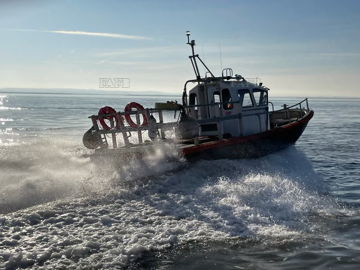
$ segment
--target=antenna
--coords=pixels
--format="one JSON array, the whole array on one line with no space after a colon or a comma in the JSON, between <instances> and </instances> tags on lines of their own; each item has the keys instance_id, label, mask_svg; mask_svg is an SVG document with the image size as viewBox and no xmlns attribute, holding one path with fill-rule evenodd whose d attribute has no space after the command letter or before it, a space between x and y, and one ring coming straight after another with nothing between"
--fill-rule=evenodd
<instances>
[{"instance_id":1,"label":"antenna","mask_svg":"<svg viewBox=\"0 0 360 270\"><path fill-rule=\"evenodd\" d=\"M191 40L190 42L190 31L186 31L187 40L187 44L191 46L192 51L192 55L190 56L189 57L197 79L199 81L201 80L201 76L199 70L197 62L197 58L201 63L211 75L212 77L216 77L213 74L201 59L198 54L195 54L195 48L194 50L195 44L195 40Z\"/></svg>"},{"instance_id":2,"label":"antenna","mask_svg":"<svg viewBox=\"0 0 360 270\"><path fill-rule=\"evenodd\" d=\"M187 44L190 44L190 39L189 39L191 34L190 31L186 31L187 39Z\"/></svg>"}]
</instances>

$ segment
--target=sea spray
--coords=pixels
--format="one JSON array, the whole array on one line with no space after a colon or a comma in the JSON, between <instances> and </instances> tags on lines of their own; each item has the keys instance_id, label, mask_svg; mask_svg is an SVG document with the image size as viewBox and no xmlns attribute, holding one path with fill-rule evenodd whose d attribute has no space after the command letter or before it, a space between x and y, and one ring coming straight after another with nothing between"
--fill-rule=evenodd
<instances>
[{"instance_id":1,"label":"sea spray","mask_svg":"<svg viewBox=\"0 0 360 270\"><path fill-rule=\"evenodd\" d=\"M178 154L173 145L165 144L156 145L152 151L144 155L142 159L133 158L125 160L116 156L98 156L72 141L56 138L35 138L19 145L1 146L0 163L0 175L1 183L0 192L1 196L0 205L0 213L4 213L46 202L68 197L74 197L91 196L95 194L104 194L113 192L115 188L136 184L137 180L156 176L182 167L184 162Z\"/></svg>"},{"instance_id":2,"label":"sea spray","mask_svg":"<svg viewBox=\"0 0 360 270\"><path fill-rule=\"evenodd\" d=\"M90 162L89 158L84 158L81 154L81 150L73 143L61 140L51 139L43 139L31 140L30 142L12 146L1 146L0 167L0 175L1 183L0 192L1 196L0 207L0 212L7 212L26 207L36 204L57 199L80 194L84 191L84 187L89 188L93 182L96 182L97 190L102 188L101 178L98 176L102 173Z\"/></svg>"}]
</instances>

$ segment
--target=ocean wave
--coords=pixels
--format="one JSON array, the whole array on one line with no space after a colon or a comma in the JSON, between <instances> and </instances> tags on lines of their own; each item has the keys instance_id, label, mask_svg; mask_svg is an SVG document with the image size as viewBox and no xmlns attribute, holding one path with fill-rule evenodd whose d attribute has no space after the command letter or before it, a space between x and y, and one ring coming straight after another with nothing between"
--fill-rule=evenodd
<instances>
[{"instance_id":1,"label":"ocean wave","mask_svg":"<svg viewBox=\"0 0 360 270\"><path fill-rule=\"evenodd\" d=\"M0 110L5 110L3 111L10 110L10 111L13 110L21 110L25 108L18 107L14 107L0 106Z\"/></svg>"},{"instance_id":2,"label":"ocean wave","mask_svg":"<svg viewBox=\"0 0 360 270\"><path fill-rule=\"evenodd\" d=\"M45 142L18 147L10 147L1 152L1 170L2 186L0 191L4 199L1 203L1 212L12 212L2 217L3 246L8 250L2 254L5 266L17 268L27 261L31 265L38 265L64 267L75 263L78 267L120 268L130 264L148 252L168 249L194 241L226 241L237 238L301 237L305 234L316 233L317 228L311 221L312 217L331 212L338 205L326 196L328 190L303 153L293 148L260 159L199 161L192 164L177 158L173 148L165 147L141 161L118 162L115 158L92 161L82 148L70 142L49 140ZM22 235L14 236L12 230L21 226ZM29 207L36 204L40 205L14 212L18 209ZM31 238L34 245L27 244ZM46 201L53 201L46 204L41 204Z\"/></svg>"}]
</instances>

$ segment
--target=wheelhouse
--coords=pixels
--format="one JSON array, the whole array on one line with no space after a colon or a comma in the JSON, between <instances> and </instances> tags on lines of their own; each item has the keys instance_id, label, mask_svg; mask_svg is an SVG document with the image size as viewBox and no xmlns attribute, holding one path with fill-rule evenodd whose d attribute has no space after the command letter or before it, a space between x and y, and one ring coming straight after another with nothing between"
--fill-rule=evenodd
<instances>
[{"instance_id":1,"label":"wheelhouse","mask_svg":"<svg viewBox=\"0 0 360 270\"><path fill-rule=\"evenodd\" d=\"M234 77L222 77L206 79L200 81L189 81L199 83L189 91L189 94L183 101L185 105L188 115L198 121L200 125L199 132L199 136L208 136L229 137L249 135L265 131L269 129L268 104L268 89L260 84L257 84L246 81L243 77L237 75Z\"/></svg>"},{"instance_id":2,"label":"wheelhouse","mask_svg":"<svg viewBox=\"0 0 360 270\"><path fill-rule=\"evenodd\" d=\"M192 55L189 57L197 79L186 81L183 94L183 102L187 115L199 123L199 136L216 136L220 138L227 137L244 136L262 132L269 129L268 88L264 87L261 83L252 83L248 81L240 75L233 76L233 72L231 68L224 68L220 77L216 77L194 51L195 41L189 39L191 32L187 32L188 44L192 49ZM204 79L200 74L197 60L201 63L207 71ZM187 95L187 83L198 83L191 89Z\"/></svg>"}]
</instances>

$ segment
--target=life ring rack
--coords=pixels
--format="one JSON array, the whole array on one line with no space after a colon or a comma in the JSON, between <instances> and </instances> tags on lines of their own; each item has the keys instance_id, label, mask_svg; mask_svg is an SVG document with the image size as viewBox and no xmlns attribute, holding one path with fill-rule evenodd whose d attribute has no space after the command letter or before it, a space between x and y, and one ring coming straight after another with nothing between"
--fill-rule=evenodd
<instances>
[{"instance_id":1,"label":"life ring rack","mask_svg":"<svg viewBox=\"0 0 360 270\"><path fill-rule=\"evenodd\" d=\"M144 108L142 105L136 102L131 102L127 104L124 111L125 111L125 118L127 122L131 127L136 128L139 126L147 126L148 124L148 118ZM143 117L143 121L142 124L139 125L132 120L130 112L133 110L131 109L137 109L137 111L140 111Z\"/></svg>"}]
</instances>

